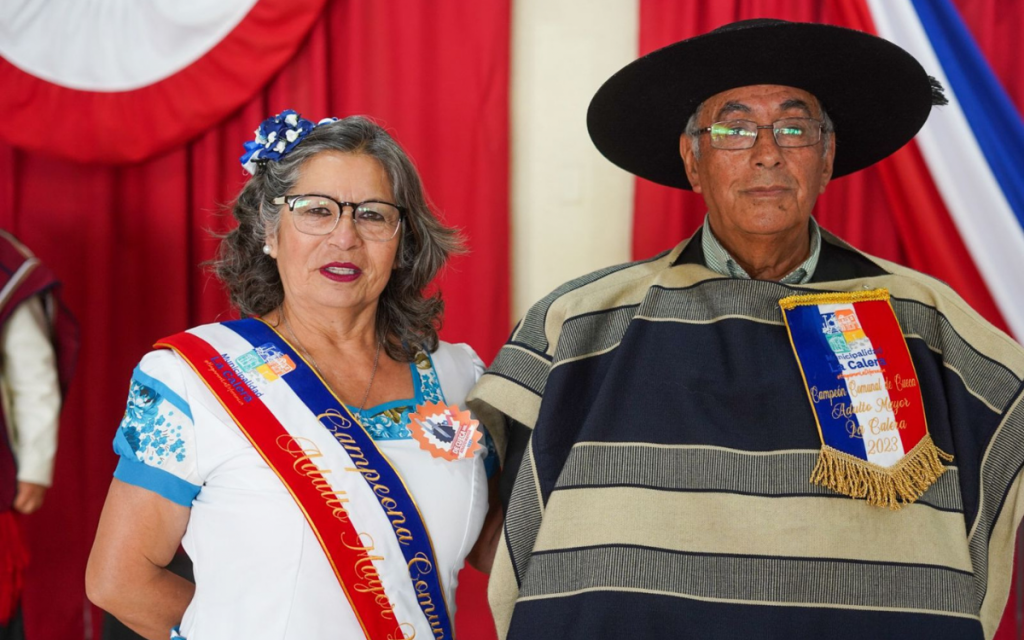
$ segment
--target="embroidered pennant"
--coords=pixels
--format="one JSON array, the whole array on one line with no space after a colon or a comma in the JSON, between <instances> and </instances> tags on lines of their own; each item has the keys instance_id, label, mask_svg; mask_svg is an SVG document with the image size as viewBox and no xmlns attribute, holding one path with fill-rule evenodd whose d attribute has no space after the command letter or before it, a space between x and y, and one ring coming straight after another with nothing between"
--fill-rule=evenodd
<instances>
[{"instance_id":1,"label":"embroidered pennant","mask_svg":"<svg viewBox=\"0 0 1024 640\"><path fill-rule=\"evenodd\" d=\"M919 382L908 349L885 288L871 291L790 296L779 301L797 361L802 373L823 445L810 481L855 498L865 498L869 504L897 509L918 499L946 470L943 461L951 461L953 457L937 448L928 432Z\"/></svg>"}]
</instances>

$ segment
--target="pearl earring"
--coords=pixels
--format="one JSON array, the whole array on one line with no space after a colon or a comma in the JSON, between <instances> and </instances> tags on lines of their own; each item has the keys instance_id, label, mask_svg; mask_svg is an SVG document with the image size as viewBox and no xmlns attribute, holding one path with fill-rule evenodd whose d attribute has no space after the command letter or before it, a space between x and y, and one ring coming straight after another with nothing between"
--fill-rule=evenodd
<instances>
[{"instance_id":1,"label":"pearl earring","mask_svg":"<svg viewBox=\"0 0 1024 640\"><path fill-rule=\"evenodd\" d=\"M263 247L263 253L269 256L271 253L271 249L269 245L265 244Z\"/></svg>"}]
</instances>

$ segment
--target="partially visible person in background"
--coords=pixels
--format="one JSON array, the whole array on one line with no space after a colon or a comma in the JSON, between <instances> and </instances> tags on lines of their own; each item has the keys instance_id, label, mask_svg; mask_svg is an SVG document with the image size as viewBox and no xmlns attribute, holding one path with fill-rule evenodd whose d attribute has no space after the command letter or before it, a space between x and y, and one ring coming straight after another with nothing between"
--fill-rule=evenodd
<instances>
[{"instance_id":1,"label":"partially visible person in background","mask_svg":"<svg viewBox=\"0 0 1024 640\"><path fill-rule=\"evenodd\" d=\"M0 229L0 398L2 402L0 434L0 640L11 640L24 638L20 612L22 573L28 562L28 552L15 514L32 514L42 506L53 475L62 392L70 376L77 340L76 327L64 310L57 295L60 284L54 275L32 252L6 231Z\"/></svg>"}]
</instances>

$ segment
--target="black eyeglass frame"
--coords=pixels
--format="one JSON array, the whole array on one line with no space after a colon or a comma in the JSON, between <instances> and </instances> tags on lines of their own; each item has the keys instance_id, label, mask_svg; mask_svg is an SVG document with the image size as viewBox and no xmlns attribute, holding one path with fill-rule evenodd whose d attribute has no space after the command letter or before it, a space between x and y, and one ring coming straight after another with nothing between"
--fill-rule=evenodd
<instances>
[{"instance_id":1,"label":"black eyeglass frame","mask_svg":"<svg viewBox=\"0 0 1024 640\"><path fill-rule=\"evenodd\" d=\"M353 221L358 231L359 225L355 218L355 213L360 206L372 203L388 205L396 208L399 212L398 222L392 235L385 239L365 238L363 239L378 242L388 242L396 236L404 221L407 210L405 207L387 201L376 199L367 200L356 203L338 201L331 197L321 194L312 193L281 196L276 197L271 201L276 205L287 205L290 211L294 213L295 203L300 199L306 197L313 197L327 199L339 206L339 214L330 230L322 234L313 234L298 228L293 217L293 225L300 233L316 236L326 236L334 232L340 222L346 207L351 207Z\"/></svg>"},{"instance_id":2,"label":"black eyeglass frame","mask_svg":"<svg viewBox=\"0 0 1024 640\"><path fill-rule=\"evenodd\" d=\"M715 146L713 137L711 140L712 147L721 150L731 151L746 150L753 148L756 144L761 129L772 129L773 139L777 146L781 148L803 148L813 146L822 140L823 135L826 131L826 125L824 121L813 118L796 116L792 117L781 118L768 125L760 125L753 121L744 119L736 119L716 122L707 127L696 130L693 135L699 135L705 133L709 134L714 127L731 123L748 123L753 125L755 133L748 147L726 148ZM813 122L817 124L818 137L812 142L799 145L784 145L779 142L778 135L779 128L778 123L792 120L799 120Z\"/></svg>"}]
</instances>

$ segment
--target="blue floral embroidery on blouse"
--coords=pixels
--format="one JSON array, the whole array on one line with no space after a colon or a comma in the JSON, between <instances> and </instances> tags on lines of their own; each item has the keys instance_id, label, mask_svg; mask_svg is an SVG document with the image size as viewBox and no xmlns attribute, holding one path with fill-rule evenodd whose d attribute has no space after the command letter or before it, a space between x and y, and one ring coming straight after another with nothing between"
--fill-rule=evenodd
<instances>
[{"instance_id":1,"label":"blue floral embroidery on blouse","mask_svg":"<svg viewBox=\"0 0 1024 640\"><path fill-rule=\"evenodd\" d=\"M370 408L367 413L359 415L359 420L374 440L411 439L412 435L409 429L409 414L413 412L417 406L426 402L445 402L436 371L431 359L424 351L416 355L412 368L416 375L414 376L415 398L395 401ZM487 477L493 476L498 470L498 459L494 442L484 428L483 433L483 444L486 448L484 461Z\"/></svg>"},{"instance_id":2,"label":"blue floral embroidery on blouse","mask_svg":"<svg viewBox=\"0 0 1024 640\"><path fill-rule=\"evenodd\" d=\"M366 430L374 440L411 439L411 433L408 428L408 415L414 407L407 405L390 408L372 416L365 415L360 419Z\"/></svg>"},{"instance_id":3,"label":"blue floral embroidery on blouse","mask_svg":"<svg viewBox=\"0 0 1024 640\"><path fill-rule=\"evenodd\" d=\"M414 384L415 398L395 401L373 407L358 417L373 440L409 439L412 437L409 427L409 414L413 412L417 406L425 402L443 402L444 398L437 375L429 355L422 351L417 354L411 367L414 372Z\"/></svg>"},{"instance_id":4,"label":"blue floral embroidery on blouse","mask_svg":"<svg viewBox=\"0 0 1024 640\"><path fill-rule=\"evenodd\" d=\"M189 419L170 403L166 402L162 395L152 388L133 379L125 413L120 426L125 437L139 461L158 466L171 459L181 463L186 457L185 442L182 436L182 421Z\"/></svg>"}]
</instances>

